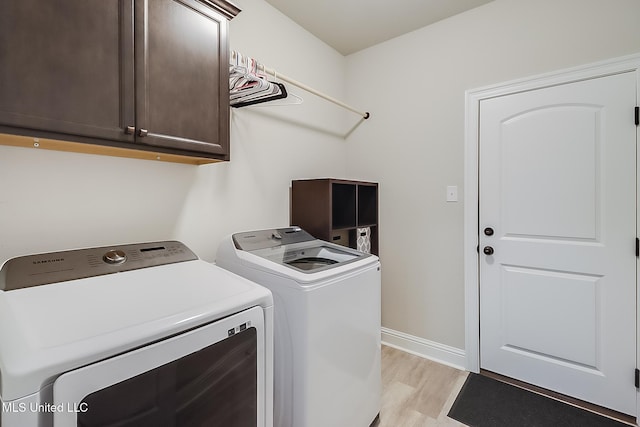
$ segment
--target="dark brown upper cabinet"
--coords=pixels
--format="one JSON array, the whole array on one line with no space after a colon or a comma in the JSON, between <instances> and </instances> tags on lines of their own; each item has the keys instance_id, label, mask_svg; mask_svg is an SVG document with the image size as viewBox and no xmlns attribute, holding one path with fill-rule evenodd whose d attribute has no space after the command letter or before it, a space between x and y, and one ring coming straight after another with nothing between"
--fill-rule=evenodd
<instances>
[{"instance_id":1,"label":"dark brown upper cabinet","mask_svg":"<svg viewBox=\"0 0 640 427\"><path fill-rule=\"evenodd\" d=\"M101 153L94 147L105 146L226 161L229 157L228 38L228 21L240 11L234 5L223 0L59 0L52 2L37 0L1 0L0 6L0 132L5 133L92 144L94 148L85 151Z\"/></svg>"},{"instance_id":2,"label":"dark brown upper cabinet","mask_svg":"<svg viewBox=\"0 0 640 427\"><path fill-rule=\"evenodd\" d=\"M133 34L133 21L124 17L133 15L131 2L71 0L49 2L37 0L2 0L0 4L0 105L0 124L17 128L48 131L62 135L72 135L92 137L108 140L133 142L135 137L124 133L125 123L135 123L134 101Z\"/></svg>"}]
</instances>

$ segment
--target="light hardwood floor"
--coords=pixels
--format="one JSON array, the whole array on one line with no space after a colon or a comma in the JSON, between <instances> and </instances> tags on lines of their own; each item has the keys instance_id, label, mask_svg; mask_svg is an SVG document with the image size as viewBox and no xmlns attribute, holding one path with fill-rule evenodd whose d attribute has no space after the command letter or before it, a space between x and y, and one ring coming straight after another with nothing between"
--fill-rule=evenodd
<instances>
[{"instance_id":1,"label":"light hardwood floor","mask_svg":"<svg viewBox=\"0 0 640 427\"><path fill-rule=\"evenodd\" d=\"M464 425L446 416L467 376L467 372L453 368L383 345L382 350L382 402L380 418L372 427L421 427L444 426L451 427Z\"/></svg>"},{"instance_id":2,"label":"light hardwood floor","mask_svg":"<svg viewBox=\"0 0 640 427\"><path fill-rule=\"evenodd\" d=\"M371 427L431 427L435 426L460 427L466 425L447 417L449 411L467 377L468 372L453 368L383 345L382 350L382 401L379 419ZM485 374L497 379L525 389L616 420L631 426L637 425L635 418L552 392L495 374L485 372Z\"/></svg>"}]
</instances>

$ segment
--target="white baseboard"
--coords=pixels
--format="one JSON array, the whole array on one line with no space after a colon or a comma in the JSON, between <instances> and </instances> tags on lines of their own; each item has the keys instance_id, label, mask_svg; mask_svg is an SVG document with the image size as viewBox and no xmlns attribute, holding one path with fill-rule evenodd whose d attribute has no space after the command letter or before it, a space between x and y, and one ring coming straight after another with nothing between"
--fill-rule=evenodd
<instances>
[{"instance_id":1,"label":"white baseboard","mask_svg":"<svg viewBox=\"0 0 640 427\"><path fill-rule=\"evenodd\" d=\"M383 327L381 328L382 344L440 363L465 371L466 358L465 351L460 349L435 342Z\"/></svg>"}]
</instances>

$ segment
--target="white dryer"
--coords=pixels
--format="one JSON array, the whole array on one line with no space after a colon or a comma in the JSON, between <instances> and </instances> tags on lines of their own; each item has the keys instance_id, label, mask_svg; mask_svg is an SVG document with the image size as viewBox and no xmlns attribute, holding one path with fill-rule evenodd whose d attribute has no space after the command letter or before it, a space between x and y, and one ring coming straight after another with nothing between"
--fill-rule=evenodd
<instances>
[{"instance_id":1,"label":"white dryer","mask_svg":"<svg viewBox=\"0 0 640 427\"><path fill-rule=\"evenodd\" d=\"M273 299L267 289L200 259L179 241L166 241L94 248L30 255L7 260L0 270L0 421L2 427L145 426L272 427Z\"/></svg>"},{"instance_id":2,"label":"white dryer","mask_svg":"<svg viewBox=\"0 0 640 427\"><path fill-rule=\"evenodd\" d=\"M281 427L367 427L376 419L380 411L381 389L381 365L380 262L376 256L316 239L298 227L291 227L232 234L219 245L216 262L220 266L270 289L274 297L275 332L274 373L274 425Z\"/></svg>"}]
</instances>

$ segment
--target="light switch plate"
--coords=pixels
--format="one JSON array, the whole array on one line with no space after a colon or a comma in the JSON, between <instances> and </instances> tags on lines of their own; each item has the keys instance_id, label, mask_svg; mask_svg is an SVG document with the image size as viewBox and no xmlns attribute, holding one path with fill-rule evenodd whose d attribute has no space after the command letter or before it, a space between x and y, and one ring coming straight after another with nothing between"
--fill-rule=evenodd
<instances>
[{"instance_id":1,"label":"light switch plate","mask_svg":"<svg viewBox=\"0 0 640 427\"><path fill-rule=\"evenodd\" d=\"M457 186L447 186L446 191L446 201L449 202L457 202L458 200L458 190Z\"/></svg>"}]
</instances>

